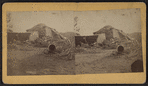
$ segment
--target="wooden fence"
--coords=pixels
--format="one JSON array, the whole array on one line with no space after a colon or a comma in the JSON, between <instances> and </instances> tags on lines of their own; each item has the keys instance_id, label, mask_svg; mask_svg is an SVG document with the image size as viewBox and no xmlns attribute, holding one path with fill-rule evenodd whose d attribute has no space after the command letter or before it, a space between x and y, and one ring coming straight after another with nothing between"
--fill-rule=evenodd
<instances>
[{"instance_id":1,"label":"wooden fence","mask_svg":"<svg viewBox=\"0 0 148 86\"><path fill-rule=\"evenodd\" d=\"M23 42L24 41L28 40L31 33L7 33L7 43L13 43L14 41L14 40Z\"/></svg>"}]
</instances>

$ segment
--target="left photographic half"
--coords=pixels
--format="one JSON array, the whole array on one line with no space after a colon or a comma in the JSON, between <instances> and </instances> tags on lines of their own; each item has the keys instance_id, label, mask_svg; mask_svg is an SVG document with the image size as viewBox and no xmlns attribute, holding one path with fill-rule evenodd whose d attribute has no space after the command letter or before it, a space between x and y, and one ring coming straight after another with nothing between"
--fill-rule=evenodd
<instances>
[{"instance_id":1,"label":"left photographic half","mask_svg":"<svg viewBox=\"0 0 148 86\"><path fill-rule=\"evenodd\" d=\"M8 76L21 75L75 75L75 63L74 48L75 46L74 37L76 34L73 30L73 23L74 25L73 18L73 12L71 11L30 11L14 12L10 11L12 12L7 12L7 64L7 74Z\"/></svg>"}]
</instances>

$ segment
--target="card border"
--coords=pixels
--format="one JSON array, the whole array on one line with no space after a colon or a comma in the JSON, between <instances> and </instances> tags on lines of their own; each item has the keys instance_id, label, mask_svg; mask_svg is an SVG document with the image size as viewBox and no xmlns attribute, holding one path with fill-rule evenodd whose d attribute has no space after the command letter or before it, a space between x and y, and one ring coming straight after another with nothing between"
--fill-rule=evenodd
<instances>
[{"instance_id":1,"label":"card border","mask_svg":"<svg viewBox=\"0 0 148 86\"><path fill-rule=\"evenodd\" d=\"M146 82L146 4L142 2L137 2L117 3L113 2L99 3L33 3L27 2L29 3L4 3L2 7L2 79L3 83L8 84L61 84L59 83L66 84L83 84L81 83L90 84L98 84L96 83L103 84L141 84ZM30 76L32 75L20 76L7 76L7 27L6 16L6 12L11 11L86 11L101 10L126 9L130 9L133 8L140 8L141 12L141 22L142 42L142 46L143 58L143 62L144 72L140 73L113 73L95 74L91 74L73 75L38 75Z\"/></svg>"}]
</instances>

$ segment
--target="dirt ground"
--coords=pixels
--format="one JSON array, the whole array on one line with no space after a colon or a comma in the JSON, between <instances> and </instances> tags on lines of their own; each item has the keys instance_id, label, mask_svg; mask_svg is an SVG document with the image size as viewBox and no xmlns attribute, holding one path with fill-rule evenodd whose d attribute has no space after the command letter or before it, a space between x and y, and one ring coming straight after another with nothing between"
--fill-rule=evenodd
<instances>
[{"instance_id":1,"label":"dirt ground","mask_svg":"<svg viewBox=\"0 0 148 86\"><path fill-rule=\"evenodd\" d=\"M45 48L39 48L29 47L25 49L24 47L18 45L17 48L18 49L8 49L7 52L7 72L8 70L7 74L10 75L70 75L68 74L72 75L75 74L75 62L74 58L73 60L68 60L60 59L54 56L51 56L43 54L43 52Z\"/></svg>"},{"instance_id":2,"label":"dirt ground","mask_svg":"<svg viewBox=\"0 0 148 86\"><path fill-rule=\"evenodd\" d=\"M140 59L143 57L139 55L134 55L131 53L125 53L117 55L116 50L117 49L108 49L94 48L96 49L91 48L87 49L85 48L83 53L76 53L75 56L75 62L76 74L91 74L108 73L126 73L131 72L131 65L135 60ZM90 51L95 51L91 53Z\"/></svg>"},{"instance_id":3,"label":"dirt ground","mask_svg":"<svg viewBox=\"0 0 148 86\"><path fill-rule=\"evenodd\" d=\"M134 61L138 59L142 60L142 50L139 50L143 48L136 49L138 50L137 52L134 47L132 50L124 50L127 52L123 52L122 54L117 54L116 49L112 49L94 48L81 48L83 47L77 48L75 50L75 54L72 54L72 56L75 56L75 59L71 60L60 59L53 55L47 55L43 53L43 52L45 48L28 46L24 45L25 46L19 45L13 45L15 46L10 45L8 46L7 55L7 74L10 75L66 75L85 74L90 74L109 73L126 73L131 72L131 65Z\"/></svg>"}]
</instances>

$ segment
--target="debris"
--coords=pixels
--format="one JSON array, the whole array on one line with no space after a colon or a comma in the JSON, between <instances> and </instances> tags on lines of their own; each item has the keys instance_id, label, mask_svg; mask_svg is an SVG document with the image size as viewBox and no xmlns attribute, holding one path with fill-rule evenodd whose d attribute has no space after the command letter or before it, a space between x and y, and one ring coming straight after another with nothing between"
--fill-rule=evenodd
<instances>
[{"instance_id":1,"label":"debris","mask_svg":"<svg viewBox=\"0 0 148 86\"><path fill-rule=\"evenodd\" d=\"M98 35L105 34L103 38L106 37L106 40L102 41L101 41L103 45L103 47L109 49L107 48L116 49L117 46L124 42L131 41L132 41L134 40L125 33L124 32L117 29L109 25L108 25L106 26L105 26L99 30L93 33L94 35ZM99 40L98 42L100 43Z\"/></svg>"}]
</instances>

